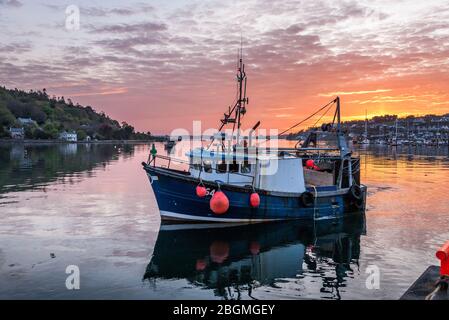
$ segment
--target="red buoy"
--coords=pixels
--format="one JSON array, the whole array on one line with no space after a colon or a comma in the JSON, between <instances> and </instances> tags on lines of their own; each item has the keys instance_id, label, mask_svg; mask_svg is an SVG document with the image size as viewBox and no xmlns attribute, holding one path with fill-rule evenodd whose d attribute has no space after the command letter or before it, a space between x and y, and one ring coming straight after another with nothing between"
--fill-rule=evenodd
<instances>
[{"instance_id":1,"label":"red buoy","mask_svg":"<svg viewBox=\"0 0 449 320\"><path fill-rule=\"evenodd\" d=\"M314 165L313 166L313 170L319 171L320 170L318 166Z\"/></svg>"},{"instance_id":2,"label":"red buoy","mask_svg":"<svg viewBox=\"0 0 449 320\"><path fill-rule=\"evenodd\" d=\"M226 195L221 191L216 191L212 197L210 201L210 209L216 214L222 214L226 213L229 208L229 201Z\"/></svg>"},{"instance_id":3,"label":"red buoy","mask_svg":"<svg viewBox=\"0 0 449 320\"><path fill-rule=\"evenodd\" d=\"M443 276L449 276L449 241L448 241L436 252L436 256L441 262L440 271L440 275Z\"/></svg>"},{"instance_id":4,"label":"red buoy","mask_svg":"<svg viewBox=\"0 0 449 320\"><path fill-rule=\"evenodd\" d=\"M315 163L314 165L314 160L310 159L306 161L306 167L310 169L314 167Z\"/></svg>"},{"instance_id":5,"label":"red buoy","mask_svg":"<svg viewBox=\"0 0 449 320\"><path fill-rule=\"evenodd\" d=\"M255 208L259 207L260 203L260 198L258 194L259 193L253 192L250 196L250 203L251 207Z\"/></svg>"},{"instance_id":6,"label":"red buoy","mask_svg":"<svg viewBox=\"0 0 449 320\"><path fill-rule=\"evenodd\" d=\"M197 196L202 198L206 196L207 192L206 188L204 186L200 185L199 184L196 188L196 194Z\"/></svg>"}]
</instances>

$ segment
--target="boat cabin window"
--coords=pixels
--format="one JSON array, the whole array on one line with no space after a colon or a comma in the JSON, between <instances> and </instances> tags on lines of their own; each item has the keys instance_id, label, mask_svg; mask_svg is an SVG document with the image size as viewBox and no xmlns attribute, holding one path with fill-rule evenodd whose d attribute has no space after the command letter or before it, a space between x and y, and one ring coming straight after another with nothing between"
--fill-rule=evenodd
<instances>
[{"instance_id":1,"label":"boat cabin window","mask_svg":"<svg viewBox=\"0 0 449 320\"><path fill-rule=\"evenodd\" d=\"M248 161L244 161L241 166L241 168L240 172L244 174L248 174L251 173L251 164L248 163Z\"/></svg>"},{"instance_id":2,"label":"boat cabin window","mask_svg":"<svg viewBox=\"0 0 449 320\"><path fill-rule=\"evenodd\" d=\"M204 161L203 162L203 168L204 172L208 173L212 173L212 166L211 161L207 160L206 160Z\"/></svg>"},{"instance_id":3,"label":"boat cabin window","mask_svg":"<svg viewBox=\"0 0 449 320\"><path fill-rule=\"evenodd\" d=\"M239 171L239 165L238 163L234 161L234 162L229 165L229 172L232 173L238 173Z\"/></svg>"},{"instance_id":4,"label":"boat cabin window","mask_svg":"<svg viewBox=\"0 0 449 320\"><path fill-rule=\"evenodd\" d=\"M190 157L189 159L189 163L192 169L200 171L201 169L201 160L198 159L193 157Z\"/></svg>"},{"instance_id":5,"label":"boat cabin window","mask_svg":"<svg viewBox=\"0 0 449 320\"><path fill-rule=\"evenodd\" d=\"M227 171L227 165L225 161L221 161L223 162L217 164L217 173L226 173Z\"/></svg>"}]
</instances>

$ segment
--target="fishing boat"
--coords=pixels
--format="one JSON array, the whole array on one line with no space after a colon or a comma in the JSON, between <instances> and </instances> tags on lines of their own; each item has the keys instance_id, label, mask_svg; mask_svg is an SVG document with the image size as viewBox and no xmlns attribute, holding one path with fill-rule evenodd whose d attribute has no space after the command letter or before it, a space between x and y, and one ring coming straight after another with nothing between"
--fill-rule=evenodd
<instances>
[{"instance_id":1,"label":"fishing boat","mask_svg":"<svg viewBox=\"0 0 449 320\"><path fill-rule=\"evenodd\" d=\"M162 220L178 220L212 222L256 222L295 219L326 219L339 218L365 209L367 187L360 183L360 158L351 154L340 121L340 100L338 96L312 115L316 115L335 109L332 123L323 124L320 130L312 131L304 142L292 148L262 148L258 145L252 145L252 135L260 124L253 126L248 137L241 135L242 118L246 114L248 101L246 94L247 77L241 55L238 60L237 83L237 98L234 106L225 113L218 132L207 147L193 148L186 153L187 160L157 154L156 150L149 155L147 162L142 163L156 198ZM334 136L336 145L324 147L317 144L317 138L321 133ZM232 135L227 142L224 129L227 125L232 126ZM292 129L305 122L303 120L288 129Z\"/></svg>"}]
</instances>

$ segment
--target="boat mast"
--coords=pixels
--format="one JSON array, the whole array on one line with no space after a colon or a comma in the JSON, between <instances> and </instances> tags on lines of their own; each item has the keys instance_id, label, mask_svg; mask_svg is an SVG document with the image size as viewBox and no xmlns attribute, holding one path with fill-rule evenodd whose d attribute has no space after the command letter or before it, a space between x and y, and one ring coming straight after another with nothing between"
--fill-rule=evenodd
<instances>
[{"instance_id":1,"label":"boat mast","mask_svg":"<svg viewBox=\"0 0 449 320\"><path fill-rule=\"evenodd\" d=\"M408 143L410 139L410 134L409 129L410 131L409 126L409 122L407 117L406 121L407 131L407 139Z\"/></svg>"},{"instance_id":2,"label":"boat mast","mask_svg":"<svg viewBox=\"0 0 449 320\"><path fill-rule=\"evenodd\" d=\"M365 111L365 131L364 135L365 137L365 141L368 137L368 125L367 112L367 108Z\"/></svg>"},{"instance_id":3,"label":"boat mast","mask_svg":"<svg viewBox=\"0 0 449 320\"><path fill-rule=\"evenodd\" d=\"M239 58L237 74L238 88L238 94L239 96L236 105L237 132L237 139L236 144L239 145L240 135L241 122L241 118L246 112L246 104L248 103L248 99L246 96L246 91L247 79L245 71L245 66L243 62L243 47L241 41L241 46L239 54Z\"/></svg>"},{"instance_id":4,"label":"boat mast","mask_svg":"<svg viewBox=\"0 0 449 320\"><path fill-rule=\"evenodd\" d=\"M396 117L395 126L395 143L397 143L398 131L398 120Z\"/></svg>"},{"instance_id":5,"label":"boat mast","mask_svg":"<svg viewBox=\"0 0 449 320\"><path fill-rule=\"evenodd\" d=\"M250 102L246 95L247 79L245 69L245 65L243 62L243 51L242 46L238 52L237 74L236 78L238 83L238 98L233 107L232 108L229 106L228 112L223 114L225 115L221 120L221 125L218 130L219 132L223 129L225 125L232 123L233 125L232 138L237 124L237 139L236 143L239 143L240 138L241 118L245 115L246 111L246 105ZM213 143L216 137L214 137L208 147L209 148ZM224 151L224 145L222 142L222 147Z\"/></svg>"},{"instance_id":6,"label":"boat mast","mask_svg":"<svg viewBox=\"0 0 449 320\"><path fill-rule=\"evenodd\" d=\"M340 99L338 95L334 101L336 104L336 110L334 116L334 121L337 120L337 140L338 146L340 153L340 167L337 179L337 184L340 189L342 187L343 177L343 172L346 164L348 172L348 185L352 186L353 182L351 153L347 144L346 138L344 133L341 127L341 114L340 103Z\"/></svg>"},{"instance_id":7,"label":"boat mast","mask_svg":"<svg viewBox=\"0 0 449 320\"><path fill-rule=\"evenodd\" d=\"M340 155L342 159L346 157L348 154L349 150L345 136L343 131L341 127L341 116L340 101L340 97L339 99L338 95L334 101L336 104L336 112L334 116L334 120L337 119L337 138L338 146L340 151Z\"/></svg>"}]
</instances>

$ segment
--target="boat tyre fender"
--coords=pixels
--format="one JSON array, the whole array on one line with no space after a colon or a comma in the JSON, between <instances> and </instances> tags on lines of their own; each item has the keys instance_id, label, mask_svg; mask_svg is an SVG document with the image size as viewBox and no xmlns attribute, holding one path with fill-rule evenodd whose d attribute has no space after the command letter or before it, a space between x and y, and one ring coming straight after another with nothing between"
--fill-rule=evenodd
<instances>
[{"instance_id":1,"label":"boat tyre fender","mask_svg":"<svg viewBox=\"0 0 449 320\"><path fill-rule=\"evenodd\" d=\"M361 199L354 199L353 204L354 202L355 207L358 209L363 209L364 205L364 203L363 198L359 198Z\"/></svg>"},{"instance_id":2,"label":"boat tyre fender","mask_svg":"<svg viewBox=\"0 0 449 320\"><path fill-rule=\"evenodd\" d=\"M314 196L311 192L307 191L303 193L302 193L300 197L300 200L302 204L306 207L310 207L313 206L315 199L314 201Z\"/></svg>"},{"instance_id":3,"label":"boat tyre fender","mask_svg":"<svg viewBox=\"0 0 449 320\"><path fill-rule=\"evenodd\" d=\"M351 186L350 191L351 196L356 200L361 200L363 196L363 193L361 188L360 187L360 186L354 184L354 185Z\"/></svg>"}]
</instances>

